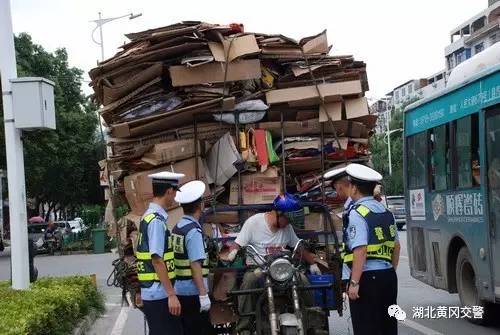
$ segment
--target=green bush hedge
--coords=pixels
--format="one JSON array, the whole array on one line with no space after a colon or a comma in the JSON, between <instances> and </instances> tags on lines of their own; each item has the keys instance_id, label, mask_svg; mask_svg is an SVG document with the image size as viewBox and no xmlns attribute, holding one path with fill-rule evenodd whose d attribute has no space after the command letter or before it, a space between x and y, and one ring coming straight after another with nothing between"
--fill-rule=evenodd
<instances>
[{"instance_id":1,"label":"green bush hedge","mask_svg":"<svg viewBox=\"0 0 500 335\"><path fill-rule=\"evenodd\" d=\"M90 277L81 276L58 278L42 278L31 285L31 290L23 291L12 290L7 283L0 283L0 334L11 335L61 335L70 333L85 316L93 309L103 313L104 309L103 298L92 283Z\"/></svg>"}]
</instances>

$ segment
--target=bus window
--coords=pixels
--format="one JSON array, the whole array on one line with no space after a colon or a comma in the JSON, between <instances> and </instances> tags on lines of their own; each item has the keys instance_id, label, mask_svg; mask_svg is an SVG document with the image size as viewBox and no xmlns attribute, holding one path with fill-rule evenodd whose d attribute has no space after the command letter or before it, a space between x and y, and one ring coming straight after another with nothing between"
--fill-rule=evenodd
<instances>
[{"instance_id":1,"label":"bus window","mask_svg":"<svg viewBox=\"0 0 500 335\"><path fill-rule=\"evenodd\" d=\"M449 155L449 126L447 124L431 129L430 134L430 146L431 152L430 163L432 174L431 179L432 181L431 186L431 190L442 191L447 190L450 183L450 179L451 171Z\"/></svg>"},{"instance_id":2,"label":"bus window","mask_svg":"<svg viewBox=\"0 0 500 335\"><path fill-rule=\"evenodd\" d=\"M458 169L458 188L468 188L480 185L479 145L479 123L478 114L474 114L460 119L456 121L456 131L455 138Z\"/></svg>"},{"instance_id":3,"label":"bus window","mask_svg":"<svg viewBox=\"0 0 500 335\"><path fill-rule=\"evenodd\" d=\"M417 188L426 186L426 168L425 164L426 156L426 131L418 134L411 136L407 138L407 145L408 149L407 151L408 173L408 188Z\"/></svg>"}]
</instances>

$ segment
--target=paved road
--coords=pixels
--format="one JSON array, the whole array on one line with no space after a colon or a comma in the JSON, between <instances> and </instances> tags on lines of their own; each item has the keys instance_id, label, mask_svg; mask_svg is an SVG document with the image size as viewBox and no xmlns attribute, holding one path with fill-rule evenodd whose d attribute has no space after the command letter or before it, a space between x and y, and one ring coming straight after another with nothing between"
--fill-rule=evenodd
<instances>
[{"instance_id":1,"label":"paved road","mask_svg":"<svg viewBox=\"0 0 500 335\"><path fill-rule=\"evenodd\" d=\"M106 286L106 279L111 270L111 261L117 257L112 254L98 255L44 256L39 256L34 260L41 276L58 276L74 274L96 274L100 288L106 297L107 310L103 317L97 321L90 333L92 335L132 335L143 334L144 322L141 312L127 308L122 308L120 290L116 288L110 288ZM403 247L401 263L398 269L399 285L399 296L398 303L405 310L409 317L406 321L399 323L399 334L408 335L433 334L438 335L442 334L465 335L491 335L500 333L500 324L489 328L474 325L464 320L448 319L425 320L412 318L413 314L412 308L418 306L424 307L429 306L459 306L458 295L451 295L446 292L434 289L415 280L409 275L408 261L406 249L406 233L402 232L400 236ZM331 334L352 334L348 310L343 318L339 318L334 312L330 318ZM5 280L9 278L9 253L5 252L0 255L0 280Z\"/></svg>"}]
</instances>

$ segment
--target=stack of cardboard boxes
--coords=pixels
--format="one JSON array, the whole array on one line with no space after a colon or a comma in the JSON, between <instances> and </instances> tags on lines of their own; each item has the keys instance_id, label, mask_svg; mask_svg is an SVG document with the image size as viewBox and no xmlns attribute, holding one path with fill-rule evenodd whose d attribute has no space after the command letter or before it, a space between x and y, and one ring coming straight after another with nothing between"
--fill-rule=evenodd
<instances>
[{"instance_id":1,"label":"stack of cardboard boxes","mask_svg":"<svg viewBox=\"0 0 500 335\"><path fill-rule=\"evenodd\" d=\"M368 141L377 118L369 114L365 93L368 89L366 65L350 56L331 56L326 32L296 41L285 36L245 32L242 24L221 25L190 21L150 30L126 35L130 40L117 54L90 71L96 101L102 105L100 113L109 130L110 156L101 165L104 177L109 176L115 195L121 194L130 207L131 217L137 222L152 197L151 183L147 175L154 172L167 170L187 174L182 183L201 178L208 185L206 199L217 204L269 204L278 193L286 190L306 200L321 200L336 208L340 203L331 186L321 180L322 173L330 168L353 161L367 162L369 158ZM323 229L317 224L318 218L311 214L306 217L306 228ZM180 213L172 208L171 213Z\"/></svg>"}]
</instances>

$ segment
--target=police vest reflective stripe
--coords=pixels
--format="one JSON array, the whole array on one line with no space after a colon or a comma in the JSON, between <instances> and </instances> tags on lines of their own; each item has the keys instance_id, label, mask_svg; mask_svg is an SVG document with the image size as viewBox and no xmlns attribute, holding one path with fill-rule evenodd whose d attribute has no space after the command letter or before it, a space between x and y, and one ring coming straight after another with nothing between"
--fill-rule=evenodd
<instances>
[{"instance_id":1,"label":"police vest reflective stripe","mask_svg":"<svg viewBox=\"0 0 500 335\"><path fill-rule=\"evenodd\" d=\"M192 229L196 229L202 235L202 231L198 224L192 221L181 228L177 225L173 228L172 233L172 241L174 253L174 258L176 277L177 280L188 280L193 279L191 267L191 262L188 255L186 241L186 236ZM202 264L202 277L208 277L209 271L209 262L208 255L206 250L206 246L204 244L205 252L205 258Z\"/></svg>"},{"instance_id":2,"label":"police vest reflective stripe","mask_svg":"<svg viewBox=\"0 0 500 335\"><path fill-rule=\"evenodd\" d=\"M165 230L165 238L163 259L167 269L169 279L175 279L175 270L174 253L172 249L171 237L167 227L165 218L155 212L147 215L141 220L139 230L139 236L137 250L135 254L136 258L136 265L139 283L141 287L146 288L150 287L155 282L160 282L159 278L152 264L152 257L149 248L148 226L153 220L158 218L163 222Z\"/></svg>"},{"instance_id":3,"label":"police vest reflective stripe","mask_svg":"<svg viewBox=\"0 0 500 335\"><path fill-rule=\"evenodd\" d=\"M368 230L367 259L377 259L391 261L395 245L396 227L392 213L386 210L385 212L379 213L374 213L367 207L361 204L358 204L350 209L346 215L346 218L344 222L344 232L343 230L344 239L342 257L344 262L351 267L353 260L353 252L348 247L346 242L349 238L348 233L348 217L351 210L354 210L363 217L367 224Z\"/></svg>"}]
</instances>

